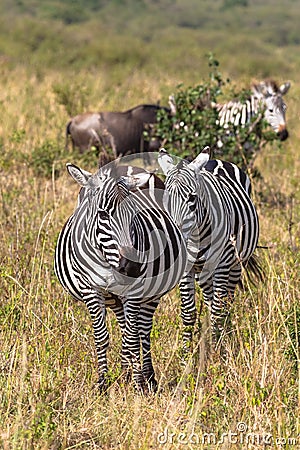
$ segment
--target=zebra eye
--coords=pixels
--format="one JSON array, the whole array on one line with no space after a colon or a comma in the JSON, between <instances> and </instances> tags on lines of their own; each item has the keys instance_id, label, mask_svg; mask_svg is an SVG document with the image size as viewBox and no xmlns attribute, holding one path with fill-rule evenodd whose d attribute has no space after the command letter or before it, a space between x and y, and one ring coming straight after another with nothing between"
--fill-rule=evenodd
<instances>
[{"instance_id":1,"label":"zebra eye","mask_svg":"<svg viewBox=\"0 0 300 450\"><path fill-rule=\"evenodd\" d=\"M273 113L273 108L270 108L269 111L271 113Z\"/></svg>"},{"instance_id":2,"label":"zebra eye","mask_svg":"<svg viewBox=\"0 0 300 450\"><path fill-rule=\"evenodd\" d=\"M102 220L106 220L108 217L108 215L106 211L99 209L98 212L99 218Z\"/></svg>"},{"instance_id":3,"label":"zebra eye","mask_svg":"<svg viewBox=\"0 0 300 450\"><path fill-rule=\"evenodd\" d=\"M194 211L196 208L196 203L197 195L195 193L191 193L190 195L189 193L188 201L189 207L191 211Z\"/></svg>"}]
</instances>

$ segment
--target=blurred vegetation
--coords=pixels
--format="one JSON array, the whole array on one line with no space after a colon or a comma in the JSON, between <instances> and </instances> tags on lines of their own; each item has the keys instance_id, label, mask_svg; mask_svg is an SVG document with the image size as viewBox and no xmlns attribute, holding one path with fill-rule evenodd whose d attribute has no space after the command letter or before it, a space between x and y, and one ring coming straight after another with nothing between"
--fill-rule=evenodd
<instances>
[{"instance_id":1,"label":"blurred vegetation","mask_svg":"<svg viewBox=\"0 0 300 450\"><path fill-rule=\"evenodd\" d=\"M225 69L235 75L247 74L251 76L264 77L283 72L288 76L293 72L293 64L300 59L300 53L295 51L300 43L298 28L300 20L300 9L297 1L287 0L280 2L273 0L259 1L217 0L213 3L206 0L119 0L107 1L85 0L46 0L40 3L33 0L2 0L0 7L0 57L10 64L14 65L20 62L35 69L56 68L69 68L75 71L81 68L98 69L119 69L119 78L128 67L134 67L144 71L155 71L159 67L176 72L180 70L183 76L189 75L193 82L204 74L201 58L207 49L214 51Z\"/></svg>"}]
</instances>

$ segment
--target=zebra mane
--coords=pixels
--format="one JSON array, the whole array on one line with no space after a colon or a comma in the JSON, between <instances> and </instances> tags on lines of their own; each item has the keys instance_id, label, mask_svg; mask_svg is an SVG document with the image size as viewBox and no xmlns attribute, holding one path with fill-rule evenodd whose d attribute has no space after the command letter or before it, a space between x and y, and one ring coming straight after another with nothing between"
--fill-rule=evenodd
<instances>
[{"instance_id":1,"label":"zebra mane","mask_svg":"<svg viewBox=\"0 0 300 450\"><path fill-rule=\"evenodd\" d=\"M117 198L121 201L128 197L129 189L127 184L123 176L123 174L120 170L118 166L118 160L115 160L100 168L94 175L91 179L92 182L95 178L94 185L96 191L98 188L98 184L97 180L99 176L100 180L103 177L108 180L110 179L114 183L110 185L110 189L113 189ZM85 191L79 193L81 199L85 195ZM102 186L100 189L102 190Z\"/></svg>"},{"instance_id":2,"label":"zebra mane","mask_svg":"<svg viewBox=\"0 0 300 450\"><path fill-rule=\"evenodd\" d=\"M118 199L123 200L128 197L129 193L129 190L127 184L123 178L121 176L120 178L116 180L117 191L117 195Z\"/></svg>"},{"instance_id":3,"label":"zebra mane","mask_svg":"<svg viewBox=\"0 0 300 450\"><path fill-rule=\"evenodd\" d=\"M258 82L253 83L252 86L255 90L257 90L261 92L265 95L269 94L270 95L279 93L280 91L279 87L277 83L274 79L265 79L264 81Z\"/></svg>"},{"instance_id":4,"label":"zebra mane","mask_svg":"<svg viewBox=\"0 0 300 450\"><path fill-rule=\"evenodd\" d=\"M267 88L267 86L271 87L272 91L276 93L280 92L279 91L279 87L276 81L272 79L268 79L270 80L265 80L264 84L265 84Z\"/></svg>"},{"instance_id":5,"label":"zebra mane","mask_svg":"<svg viewBox=\"0 0 300 450\"><path fill-rule=\"evenodd\" d=\"M175 164L173 168L172 169L172 182L176 182L181 179L182 173L181 175L181 170L186 168L189 166L189 162L183 159L182 158L176 166Z\"/></svg>"},{"instance_id":6,"label":"zebra mane","mask_svg":"<svg viewBox=\"0 0 300 450\"><path fill-rule=\"evenodd\" d=\"M177 165L176 167L179 172L181 169L186 168L189 164L189 162L183 159L181 159Z\"/></svg>"}]
</instances>

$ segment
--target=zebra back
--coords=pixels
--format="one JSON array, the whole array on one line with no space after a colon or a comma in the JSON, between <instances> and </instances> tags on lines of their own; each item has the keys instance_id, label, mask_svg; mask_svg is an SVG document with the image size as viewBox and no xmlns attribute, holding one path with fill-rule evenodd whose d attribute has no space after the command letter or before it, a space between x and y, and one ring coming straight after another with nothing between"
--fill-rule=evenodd
<instances>
[{"instance_id":1,"label":"zebra back","mask_svg":"<svg viewBox=\"0 0 300 450\"><path fill-rule=\"evenodd\" d=\"M233 180L242 186L249 196L251 195L251 183L250 179L247 174L236 165L227 161L217 160L210 160L204 165L202 169L210 172L216 176L234 179Z\"/></svg>"}]
</instances>

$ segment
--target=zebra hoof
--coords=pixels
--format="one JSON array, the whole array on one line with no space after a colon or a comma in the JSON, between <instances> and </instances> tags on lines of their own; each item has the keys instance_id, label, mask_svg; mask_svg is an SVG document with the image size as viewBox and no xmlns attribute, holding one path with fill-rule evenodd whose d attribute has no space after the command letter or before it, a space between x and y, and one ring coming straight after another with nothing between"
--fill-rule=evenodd
<instances>
[{"instance_id":1,"label":"zebra hoof","mask_svg":"<svg viewBox=\"0 0 300 450\"><path fill-rule=\"evenodd\" d=\"M152 377L148 380L147 381L147 385L149 393L156 393L158 389L158 384L156 380L153 375L153 377Z\"/></svg>"},{"instance_id":2,"label":"zebra hoof","mask_svg":"<svg viewBox=\"0 0 300 450\"><path fill-rule=\"evenodd\" d=\"M120 376L120 382L122 383L129 384L131 382L132 376L132 371L127 367L122 369L122 372Z\"/></svg>"},{"instance_id":3,"label":"zebra hoof","mask_svg":"<svg viewBox=\"0 0 300 450\"><path fill-rule=\"evenodd\" d=\"M108 383L105 375L100 375L99 378L98 383L99 389L101 394L107 394L108 392Z\"/></svg>"},{"instance_id":4,"label":"zebra hoof","mask_svg":"<svg viewBox=\"0 0 300 450\"><path fill-rule=\"evenodd\" d=\"M144 378L143 382L135 385L137 392L141 394L142 395L146 396L157 392L158 384L154 376L154 375L148 379Z\"/></svg>"}]
</instances>

